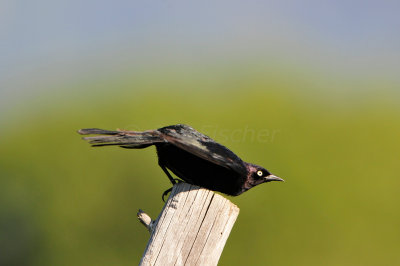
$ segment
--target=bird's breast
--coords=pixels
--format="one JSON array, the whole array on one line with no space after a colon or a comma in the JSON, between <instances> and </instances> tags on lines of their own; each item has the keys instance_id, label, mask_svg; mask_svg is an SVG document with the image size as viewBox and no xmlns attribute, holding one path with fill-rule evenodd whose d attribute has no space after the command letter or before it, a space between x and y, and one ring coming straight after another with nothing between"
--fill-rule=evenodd
<instances>
[{"instance_id":1,"label":"bird's breast","mask_svg":"<svg viewBox=\"0 0 400 266\"><path fill-rule=\"evenodd\" d=\"M219 165L194 155L171 144L156 145L158 155L161 163L165 165L169 169L176 175L183 180L189 183L203 187L212 190L222 192L229 195L237 195L241 193L246 178L229 168L225 167Z\"/></svg>"}]
</instances>

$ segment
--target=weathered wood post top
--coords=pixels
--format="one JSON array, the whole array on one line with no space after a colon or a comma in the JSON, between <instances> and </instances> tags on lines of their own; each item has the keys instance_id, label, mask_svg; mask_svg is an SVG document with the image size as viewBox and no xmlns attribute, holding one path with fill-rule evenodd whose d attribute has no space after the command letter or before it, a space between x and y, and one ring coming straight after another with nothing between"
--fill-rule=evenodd
<instances>
[{"instance_id":1,"label":"weathered wood post top","mask_svg":"<svg viewBox=\"0 0 400 266\"><path fill-rule=\"evenodd\" d=\"M138 216L139 220L149 229L151 236L139 265L217 265L227 239L239 213L239 208L224 197L209 190L185 183L180 183L175 185L157 220L152 221L148 215L139 210Z\"/></svg>"}]
</instances>

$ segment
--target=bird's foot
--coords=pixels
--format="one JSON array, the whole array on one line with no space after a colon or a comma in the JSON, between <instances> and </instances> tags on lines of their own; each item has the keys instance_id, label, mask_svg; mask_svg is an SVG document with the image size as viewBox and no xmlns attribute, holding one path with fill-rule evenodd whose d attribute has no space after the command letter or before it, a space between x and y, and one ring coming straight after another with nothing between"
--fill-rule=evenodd
<instances>
[{"instance_id":1,"label":"bird's foot","mask_svg":"<svg viewBox=\"0 0 400 266\"><path fill-rule=\"evenodd\" d=\"M170 188L163 192L162 197L163 202L165 202L165 196L169 194L172 191L173 187ZM183 182L182 180L178 179L172 179L172 181L170 181L174 184L172 185L178 184Z\"/></svg>"},{"instance_id":2,"label":"bird's foot","mask_svg":"<svg viewBox=\"0 0 400 266\"><path fill-rule=\"evenodd\" d=\"M162 201L165 202L165 198L163 198L167 195L169 195L167 194L171 192L173 187L170 188L163 192L162 197Z\"/></svg>"},{"instance_id":3,"label":"bird's foot","mask_svg":"<svg viewBox=\"0 0 400 266\"><path fill-rule=\"evenodd\" d=\"M184 182L182 180L174 178L173 180L172 178L172 183L173 185L178 184Z\"/></svg>"}]
</instances>

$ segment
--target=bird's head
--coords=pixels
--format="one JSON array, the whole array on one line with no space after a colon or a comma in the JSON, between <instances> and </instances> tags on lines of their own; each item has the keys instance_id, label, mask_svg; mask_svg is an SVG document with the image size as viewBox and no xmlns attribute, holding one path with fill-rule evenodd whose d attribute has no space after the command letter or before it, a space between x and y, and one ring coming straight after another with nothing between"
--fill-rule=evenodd
<instances>
[{"instance_id":1,"label":"bird's head","mask_svg":"<svg viewBox=\"0 0 400 266\"><path fill-rule=\"evenodd\" d=\"M265 182L278 181L284 181L283 179L270 173L269 171L264 168L260 166L248 163L247 162L248 174L248 179L253 185L257 185Z\"/></svg>"}]
</instances>

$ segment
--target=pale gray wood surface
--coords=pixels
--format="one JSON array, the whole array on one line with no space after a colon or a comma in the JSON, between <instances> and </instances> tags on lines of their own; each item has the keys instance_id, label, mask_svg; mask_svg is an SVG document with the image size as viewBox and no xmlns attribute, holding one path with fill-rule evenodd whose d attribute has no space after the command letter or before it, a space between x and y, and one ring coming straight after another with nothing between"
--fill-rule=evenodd
<instances>
[{"instance_id":1,"label":"pale gray wood surface","mask_svg":"<svg viewBox=\"0 0 400 266\"><path fill-rule=\"evenodd\" d=\"M139 265L217 265L227 239L239 213L239 208L224 197L209 190L185 183L180 183L175 185L157 220L152 222L149 216L140 210L138 214L139 220L147 227L151 234L151 236Z\"/></svg>"}]
</instances>

